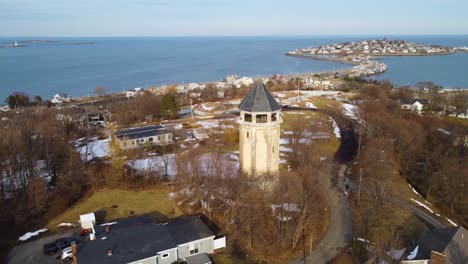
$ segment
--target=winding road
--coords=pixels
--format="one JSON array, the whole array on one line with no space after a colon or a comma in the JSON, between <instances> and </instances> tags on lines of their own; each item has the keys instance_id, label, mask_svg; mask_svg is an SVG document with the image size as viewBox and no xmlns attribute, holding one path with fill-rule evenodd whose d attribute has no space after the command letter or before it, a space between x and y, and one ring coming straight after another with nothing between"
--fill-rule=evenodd
<instances>
[{"instance_id":1,"label":"winding road","mask_svg":"<svg viewBox=\"0 0 468 264\"><path fill-rule=\"evenodd\" d=\"M333 118L340 129L341 137L340 147L335 155L334 160L338 169L336 184L332 184L331 179L328 183L329 187L328 197L329 223L327 232L323 239L316 245L311 255L301 256L295 259L288 261L287 264L311 263L316 264L327 263L334 259L341 251L351 243L353 238L352 227L352 216L351 207L347 197L344 193L345 190L344 185L345 173L347 168L346 164L354 159L358 146L354 126L354 121L339 113L314 109L293 107L283 108L283 111L318 111L326 114ZM410 211L428 226L432 228L441 228L449 226L445 221L419 207L397 197L388 197L386 201L393 203Z\"/></svg>"}]
</instances>

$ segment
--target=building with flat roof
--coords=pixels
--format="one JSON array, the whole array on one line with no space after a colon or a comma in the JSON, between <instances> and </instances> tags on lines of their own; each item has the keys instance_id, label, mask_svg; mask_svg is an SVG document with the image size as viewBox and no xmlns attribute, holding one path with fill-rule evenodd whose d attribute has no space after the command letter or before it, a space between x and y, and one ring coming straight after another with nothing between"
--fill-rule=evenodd
<instances>
[{"instance_id":1,"label":"building with flat roof","mask_svg":"<svg viewBox=\"0 0 468 264\"><path fill-rule=\"evenodd\" d=\"M167 129L161 125L154 125L150 126L132 128L128 128L119 130L115 133L115 139L121 148L126 149L130 149L144 146L161 145L165 145L172 144L173 142L172 132Z\"/></svg>"}]
</instances>

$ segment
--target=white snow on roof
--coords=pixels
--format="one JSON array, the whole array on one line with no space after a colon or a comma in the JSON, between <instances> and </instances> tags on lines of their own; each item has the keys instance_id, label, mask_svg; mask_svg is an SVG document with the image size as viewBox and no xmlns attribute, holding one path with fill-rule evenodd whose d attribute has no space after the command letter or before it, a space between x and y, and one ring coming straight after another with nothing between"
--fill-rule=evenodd
<instances>
[{"instance_id":1,"label":"white snow on roof","mask_svg":"<svg viewBox=\"0 0 468 264\"><path fill-rule=\"evenodd\" d=\"M448 218L446 218L447 221L454 226L458 226L455 222Z\"/></svg>"},{"instance_id":2,"label":"white snow on roof","mask_svg":"<svg viewBox=\"0 0 468 264\"><path fill-rule=\"evenodd\" d=\"M43 232L45 232L49 229L42 229L32 232L28 232L19 238L18 241L25 241L29 239L34 236L36 236Z\"/></svg>"},{"instance_id":3,"label":"white snow on roof","mask_svg":"<svg viewBox=\"0 0 468 264\"><path fill-rule=\"evenodd\" d=\"M410 253L407 257L408 260L413 260L417 255L419 248L418 244Z\"/></svg>"}]
</instances>

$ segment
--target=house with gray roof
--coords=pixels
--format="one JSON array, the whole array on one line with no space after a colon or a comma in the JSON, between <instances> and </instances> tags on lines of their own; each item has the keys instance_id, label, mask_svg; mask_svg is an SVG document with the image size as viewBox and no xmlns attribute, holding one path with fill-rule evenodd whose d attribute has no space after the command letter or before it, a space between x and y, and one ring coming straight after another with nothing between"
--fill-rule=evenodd
<instances>
[{"instance_id":1,"label":"house with gray roof","mask_svg":"<svg viewBox=\"0 0 468 264\"><path fill-rule=\"evenodd\" d=\"M468 263L468 231L464 228L460 226L451 227L431 230L424 234L415 244L402 262L406 264L420 264L451 263L455 264L460 263Z\"/></svg>"},{"instance_id":2,"label":"house with gray roof","mask_svg":"<svg viewBox=\"0 0 468 264\"><path fill-rule=\"evenodd\" d=\"M173 142L172 132L161 125L151 125L142 127L128 128L119 130L115 133L115 137L114 137L116 141L122 149L129 149L136 148L144 146L161 145L165 145L172 144Z\"/></svg>"},{"instance_id":3,"label":"house with gray roof","mask_svg":"<svg viewBox=\"0 0 468 264\"><path fill-rule=\"evenodd\" d=\"M198 216L187 216L174 219L166 223L156 223L148 216L140 216L121 220L117 222L96 226L95 240L84 242L77 245L77 262L89 264L97 263L102 264L166 264L186 262L190 264L211 264L208 254L214 253L214 250L225 246L225 237L219 239L215 239L215 235L203 222Z\"/></svg>"}]
</instances>

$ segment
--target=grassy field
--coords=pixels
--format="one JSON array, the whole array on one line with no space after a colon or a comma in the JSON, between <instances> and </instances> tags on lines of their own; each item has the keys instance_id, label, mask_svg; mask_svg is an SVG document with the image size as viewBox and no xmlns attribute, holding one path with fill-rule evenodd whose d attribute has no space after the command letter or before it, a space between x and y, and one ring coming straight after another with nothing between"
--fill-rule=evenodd
<instances>
[{"instance_id":1,"label":"grassy field","mask_svg":"<svg viewBox=\"0 0 468 264\"><path fill-rule=\"evenodd\" d=\"M171 191L171 187L159 187L156 189L137 191L131 191L118 189L104 190L97 191L87 199L80 202L75 206L49 222L47 228L52 230L57 229L58 223L73 223L78 225L79 215L91 212L99 212L96 218L103 218L102 221L110 221L131 216L131 215L150 214L154 217L156 221L165 221L169 219L183 214L177 207L175 201L168 198Z\"/></svg>"}]
</instances>

